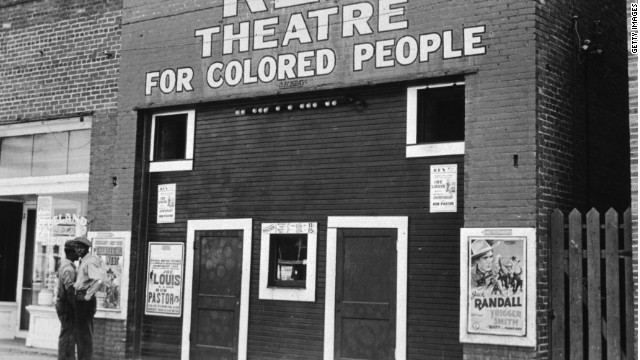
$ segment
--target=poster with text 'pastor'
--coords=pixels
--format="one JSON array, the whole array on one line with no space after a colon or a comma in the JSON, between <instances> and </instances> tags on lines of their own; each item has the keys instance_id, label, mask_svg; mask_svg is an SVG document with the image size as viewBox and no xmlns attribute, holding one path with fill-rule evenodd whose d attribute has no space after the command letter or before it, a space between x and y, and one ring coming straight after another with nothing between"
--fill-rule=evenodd
<instances>
[{"instance_id":1,"label":"poster with text 'pastor'","mask_svg":"<svg viewBox=\"0 0 640 360\"><path fill-rule=\"evenodd\" d=\"M166 184L158 185L158 192L157 215L157 223L175 223L176 194L176 183L172 184Z\"/></svg>"},{"instance_id":2,"label":"poster with text 'pastor'","mask_svg":"<svg viewBox=\"0 0 640 360\"><path fill-rule=\"evenodd\" d=\"M445 164L441 165L431 165L430 170L430 213L451 212L457 212L457 164Z\"/></svg>"},{"instance_id":3,"label":"poster with text 'pastor'","mask_svg":"<svg viewBox=\"0 0 640 360\"><path fill-rule=\"evenodd\" d=\"M145 315L151 315L173 317L180 317L182 308L183 269L184 265L184 243L151 242L149 244L147 282L147 286L145 306Z\"/></svg>"}]
</instances>

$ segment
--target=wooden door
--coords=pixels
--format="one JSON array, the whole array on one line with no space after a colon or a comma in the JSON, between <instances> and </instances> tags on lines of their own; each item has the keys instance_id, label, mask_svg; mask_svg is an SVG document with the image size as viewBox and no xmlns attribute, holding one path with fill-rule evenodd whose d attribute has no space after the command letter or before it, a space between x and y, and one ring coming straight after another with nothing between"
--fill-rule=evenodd
<instances>
[{"instance_id":1,"label":"wooden door","mask_svg":"<svg viewBox=\"0 0 640 360\"><path fill-rule=\"evenodd\" d=\"M192 309L190 359L237 359L238 345L239 317L242 273L243 243L242 231L236 230L216 230L212 231L195 231L194 271Z\"/></svg>"},{"instance_id":2,"label":"wooden door","mask_svg":"<svg viewBox=\"0 0 640 360\"><path fill-rule=\"evenodd\" d=\"M396 297L396 251L397 229L339 229L337 233L336 284L335 359L393 359L395 351Z\"/></svg>"}]
</instances>

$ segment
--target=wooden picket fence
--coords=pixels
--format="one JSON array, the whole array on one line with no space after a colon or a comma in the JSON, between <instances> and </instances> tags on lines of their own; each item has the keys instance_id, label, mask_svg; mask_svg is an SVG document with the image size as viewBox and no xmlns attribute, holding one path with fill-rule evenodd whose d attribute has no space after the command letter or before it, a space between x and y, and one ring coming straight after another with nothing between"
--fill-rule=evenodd
<instances>
[{"instance_id":1,"label":"wooden picket fence","mask_svg":"<svg viewBox=\"0 0 640 360\"><path fill-rule=\"evenodd\" d=\"M632 265L631 212L629 208L624 214L622 223L619 223L618 214L613 208L606 212L603 224L599 212L593 209L586 214L584 224L581 212L574 210L570 213L566 225L564 213L556 209L550 216L551 286L551 359L590 359L635 359L635 327L633 298L635 290Z\"/></svg>"}]
</instances>

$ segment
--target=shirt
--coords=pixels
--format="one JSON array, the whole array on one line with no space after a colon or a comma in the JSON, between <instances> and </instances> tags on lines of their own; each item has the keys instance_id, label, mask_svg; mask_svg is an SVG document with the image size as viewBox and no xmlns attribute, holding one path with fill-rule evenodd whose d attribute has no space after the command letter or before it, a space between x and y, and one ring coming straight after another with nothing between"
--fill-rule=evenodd
<instances>
[{"instance_id":1,"label":"shirt","mask_svg":"<svg viewBox=\"0 0 640 360\"><path fill-rule=\"evenodd\" d=\"M68 301L67 295L67 291L73 286L76 279L76 270L75 266L72 261L66 259L62 259L58 272L59 283L58 292L58 299L61 301Z\"/></svg>"},{"instance_id":2,"label":"shirt","mask_svg":"<svg viewBox=\"0 0 640 360\"><path fill-rule=\"evenodd\" d=\"M88 254L80 260L80 265L78 271L77 278L74 286L76 290L87 290L96 282L104 280L104 273L102 270L102 261L97 257L92 254Z\"/></svg>"}]
</instances>

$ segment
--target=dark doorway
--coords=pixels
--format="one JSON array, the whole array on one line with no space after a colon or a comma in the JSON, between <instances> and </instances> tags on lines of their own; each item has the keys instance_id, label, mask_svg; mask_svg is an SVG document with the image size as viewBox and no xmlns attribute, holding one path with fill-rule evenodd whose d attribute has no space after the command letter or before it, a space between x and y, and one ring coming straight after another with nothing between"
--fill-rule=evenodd
<instances>
[{"instance_id":1,"label":"dark doorway","mask_svg":"<svg viewBox=\"0 0 640 360\"><path fill-rule=\"evenodd\" d=\"M14 202L0 202L0 297L0 301L4 301L11 302L16 301L16 290L19 258L20 236L22 222L23 204Z\"/></svg>"},{"instance_id":2,"label":"dark doorway","mask_svg":"<svg viewBox=\"0 0 640 360\"><path fill-rule=\"evenodd\" d=\"M397 229L339 229L337 235L336 307L335 352L335 359L393 359L395 355L396 293L396 253Z\"/></svg>"},{"instance_id":3,"label":"dark doorway","mask_svg":"<svg viewBox=\"0 0 640 360\"><path fill-rule=\"evenodd\" d=\"M194 254L193 303L192 310L190 359L237 359L238 346L239 316L242 275L243 243L243 231L219 230L213 231L196 231L195 236L196 248Z\"/></svg>"}]
</instances>

